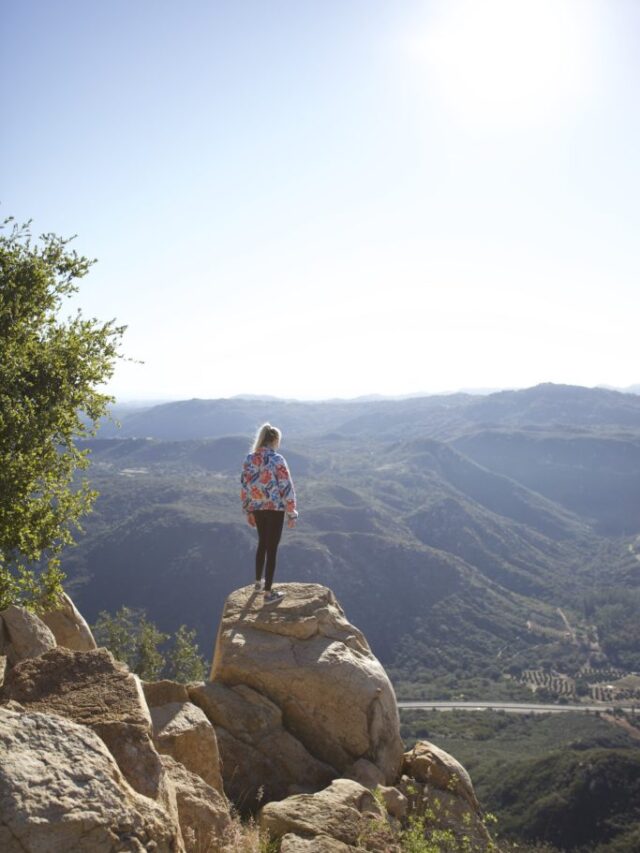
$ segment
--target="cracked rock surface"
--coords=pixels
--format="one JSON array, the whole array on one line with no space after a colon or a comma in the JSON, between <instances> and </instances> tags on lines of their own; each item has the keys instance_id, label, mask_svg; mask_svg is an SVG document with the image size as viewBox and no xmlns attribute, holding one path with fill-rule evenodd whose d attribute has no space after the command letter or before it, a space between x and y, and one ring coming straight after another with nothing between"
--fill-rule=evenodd
<instances>
[{"instance_id":1,"label":"cracked rock surface","mask_svg":"<svg viewBox=\"0 0 640 853\"><path fill-rule=\"evenodd\" d=\"M27 710L63 716L94 730L107 745L129 783L140 793L162 802L167 802L164 772L159 756L151 740L151 720L148 707L137 678L129 672L125 665L116 661L106 649L78 652L58 647L36 658L24 660L10 671L0 692L0 702L5 703L11 700L18 702Z\"/></svg>"},{"instance_id":2,"label":"cracked rock surface","mask_svg":"<svg viewBox=\"0 0 640 853\"><path fill-rule=\"evenodd\" d=\"M46 851L50 853L106 853L153 850L157 853L181 853L184 848L175 826L165 811L155 802L139 794L129 786L102 740L91 730L61 717L38 713L19 713L0 707L0 849L5 853L24 853L28 851Z\"/></svg>"},{"instance_id":3,"label":"cracked rock surface","mask_svg":"<svg viewBox=\"0 0 640 853\"><path fill-rule=\"evenodd\" d=\"M313 757L301 743L284 728L280 709L270 700L246 685L240 685L232 688L216 683L189 686L191 700L202 709L215 728L220 755L225 792L243 813L253 812L265 802L285 797L295 789L314 791L324 787L337 775L334 769Z\"/></svg>"}]
</instances>

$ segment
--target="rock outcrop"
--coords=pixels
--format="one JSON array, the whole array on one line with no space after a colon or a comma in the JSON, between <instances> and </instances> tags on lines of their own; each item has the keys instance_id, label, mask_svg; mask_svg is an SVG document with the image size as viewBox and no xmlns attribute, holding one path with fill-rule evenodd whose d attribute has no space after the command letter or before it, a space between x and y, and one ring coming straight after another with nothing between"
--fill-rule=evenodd
<instances>
[{"instance_id":1,"label":"rock outcrop","mask_svg":"<svg viewBox=\"0 0 640 853\"><path fill-rule=\"evenodd\" d=\"M107 853L153 850L157 853L180 853L183 849L180 835L162 808L150 799L135 792L127 783L101 739L89 729L62 717L36 713L18 713L0 707L0 747L2 754L0 765L0 849L5 853L45 853Z\"/></svg>"},{"instance_id":2,"label":"rock outcrop","mask_svg":"<svg viewBox=\"0 0 640 853\"><path fill-rule=\"evenodd\" d=\"M74 652L64 648L55 648L36 658L26 659L17 665L7 674L0 696L1 703L13 700L20 703L27 710L66 717L93 730L104 742L116 760L127 781L139 793L164 803L167 799L162 763L151 739L151 719L138 679L133 675L105 649L83 652Z\"/></svg>"},{"instance_id":3,"label":"rock outcrop","mask_svg":"<svg viewBox=\"0 0 640 853\"><path fill-rule=\"evenodd\" d=\"M57 645L76 651L89 651L98 647L87 623L77 609L69 596L64 592L60 594L56 606L41 614L40 618L48 626L55 638Z\"/></svg>"},{"instance_id":4,"label":"rock outcrop","mask_svg":"<svg viewBox=\"0 0 640 853\"><path fill-rule=\"evenodd\" d=\"M48 624L20 608L7 608L0 620L0 675L9 664L0 691L0 850L10 853L109 853L150 850L160 853L193 853L240 850L242 830L231 820L227 795L241 812L259 812L262 833L275 841L279 853L398 853L400 832L410 826L430 839L434 830L445 830L450 841L476 852L493 850L468 773L452 756L424 740L403 756L397 707L391 683L360 632L349 623L330 589L312 584L287 584L285 600L266 608L252 587L235 591L226 601L209 683L184 685L166 680L143 684L105 649L91 648L93 639L70 599L65 599Z\"/></svg>"},{"instance_id":5,"label":"rock outcrop","mask_svg":"<svg viewBox=\"0 0 640 853\"><path fill-rule=\"evenodd\" d=\"M245 684L270 700L280 709L285 729L303 744L312 756L334 769L336 777L360 759L365 759L379 769L385 782L390 785L396 780L402 760L403 748L399 733L398 710L392 686L382 666L372 653L362 633L349 623L330 589L315 584L287 584L285 598L274 607L262 607L262 598L249 586L236 591L227 598L218 635L211 675L211 681L233 688Z\"/></svg>"}]
</instances>

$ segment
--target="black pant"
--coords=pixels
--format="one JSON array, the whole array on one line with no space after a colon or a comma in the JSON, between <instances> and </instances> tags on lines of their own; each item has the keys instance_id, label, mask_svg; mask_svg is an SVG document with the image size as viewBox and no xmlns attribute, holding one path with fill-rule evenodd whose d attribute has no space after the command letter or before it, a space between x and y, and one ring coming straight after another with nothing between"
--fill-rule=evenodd
<instances>
[{"instance_id":1,"label":"black pant","mask_svg":"<svg viewBox=\"0 0 640 853\"><path fill-rule=\"evenodd\" d=\"M276 566L276 555L283 528L285 512L274 510L261 510L254 512L259 538L255 561L255 576L257 582L261 579L266 558L265 590L270 591Z\"/></svg>"}]
</instances>

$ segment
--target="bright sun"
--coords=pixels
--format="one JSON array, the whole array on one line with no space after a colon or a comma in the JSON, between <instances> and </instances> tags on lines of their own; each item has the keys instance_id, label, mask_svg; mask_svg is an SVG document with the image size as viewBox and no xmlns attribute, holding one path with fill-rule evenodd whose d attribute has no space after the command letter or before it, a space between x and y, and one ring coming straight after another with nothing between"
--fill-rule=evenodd
<instances>
[{"instance_id":1,"label":"bright sun","mask_svg":"<svg viewBox=\"0 0 640 853\"><path fill-rule=\"evenodd\" d=\"M464 120L479 125L505 125L541 123L586 95L590 87L595 8L591 0L456 0L440 5L440 13L431 20L428 35L420 42L419 53L428 64L431 78L448 109Z\"/></svg>"}]
</instances>

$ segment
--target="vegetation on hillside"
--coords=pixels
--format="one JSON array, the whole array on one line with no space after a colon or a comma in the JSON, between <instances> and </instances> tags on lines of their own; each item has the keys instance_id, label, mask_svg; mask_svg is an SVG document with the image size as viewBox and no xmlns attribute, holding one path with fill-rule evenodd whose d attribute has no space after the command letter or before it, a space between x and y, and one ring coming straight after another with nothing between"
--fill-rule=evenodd
<instances>
[{"instance_id":1,"label":"vegetation on hillside","mask_svg":"<svg viewBox=\"0 0 640 853\"><path fill-rule=\"evenodd\" d=\"M401 732L408 748L418 739L430 740L457 757L470 772L480 803L497 816L496 834L501 847L503 839L550 845L555 848L586 853L633 853L640 829L640 731L601 716L582 713L519 715L493 711L473 712L443 712L403 711Z\"/></svg>"},{"instance_id":2,"label":"vegetation on hillside","mask_svg":"<svg viewBox=\"0 0 640 853\"><path fill-rule=\"evenodd\" d=\"M595 625L602 649L613 665L640 672L640 591L619 586L590 592L584 598L584 617Z\"/></svg>"},{"instance_id":3,"label":"vegetation on hillside","mask_svg":"<svg viewBox=\"0 0 640 853\"><path fill-rule=\"evenodd\" d=\"M283 537L276 579L323 582L331 587L390 672L401 698L578 699L609 677L612 662L603 646L597 648L597 628L584 611L584 591L637 583L637 561L626 539L607 539L595 533L585 521L507 479L495 476L437 440L388 442L332 435L284 448L296 480L302 513L299 529ZM78 583L79 605L94 620L100 607L113 612L123 605L144 609L164 631L176 631L180 613L187 613L202 648L210 652L224 599L235 588L252 580L253 534L242 522L237 499L237 461L245 447L239 436L209 440L170 442L147 439L91 440L94 483L102 493L79 548L67 558L66 568ZM547 672L544 678L527 680L527 671Z\"/></svg>"},{"instance_id":4,"label":"vegetation on hillside","mask_svg":"<svg viewBox=\"0 0 640 853\"><path fill-rule=\"evenodd\" d=\"M284 536L275 583L293 580L323 582L334 590L351 620L363 630L403 698L574 701L615 701L636 689L640 541L629 510L615 524L615 507L633 506L640 481L637 417L639 401L608 393L542 388L481 402L455 400L408 401L382 408L325 404L310 428L304 403L281 409L296 422L296 443L283 448L294 473L302 511L300 527ZM188 440L174 430L187 410L189 430L230 431L258 409L241 401L196 401L131 415L145 436L161 423L167 440L138 438L91 441L94 481L101 494L82 543L67 560L81 608L94 620L99 610L144 609L159 632L175 633L186 613L202 648L211 650L223 603L230 590L252 581L254 537L238 513L237 470L247 439L240 435ZM589 853L631 853L638 823L631 800L606 796L595 827L584 814L592 787L633 783L638 745L624 730L596 717L521 718L487 714L477 732L466 713L454 731L455 714L439 714L414 730L438 743L468 766L483 804L497 813L501 847L509 851L509 838L523 850L583 849ZM583 844L562 820L564 811L586 821L594 838ZM490 423L501 411L510 422L500 427L500 442L514 451L489 458L495 444ZM564 410L570 417L587 416L591 405L590 427L565 426L543 420ZM548 833L534 820L538 809L548 816ZM527 797L508 802L508 793L526 790ZM526 458L518 469L518 448L526 447ZM587 501L585 485L601 488ZM566 781L562 788L554 788L554 775ZM526 418L533 415L538 427L526 426Z\"/></svg>"}]
</instances>

